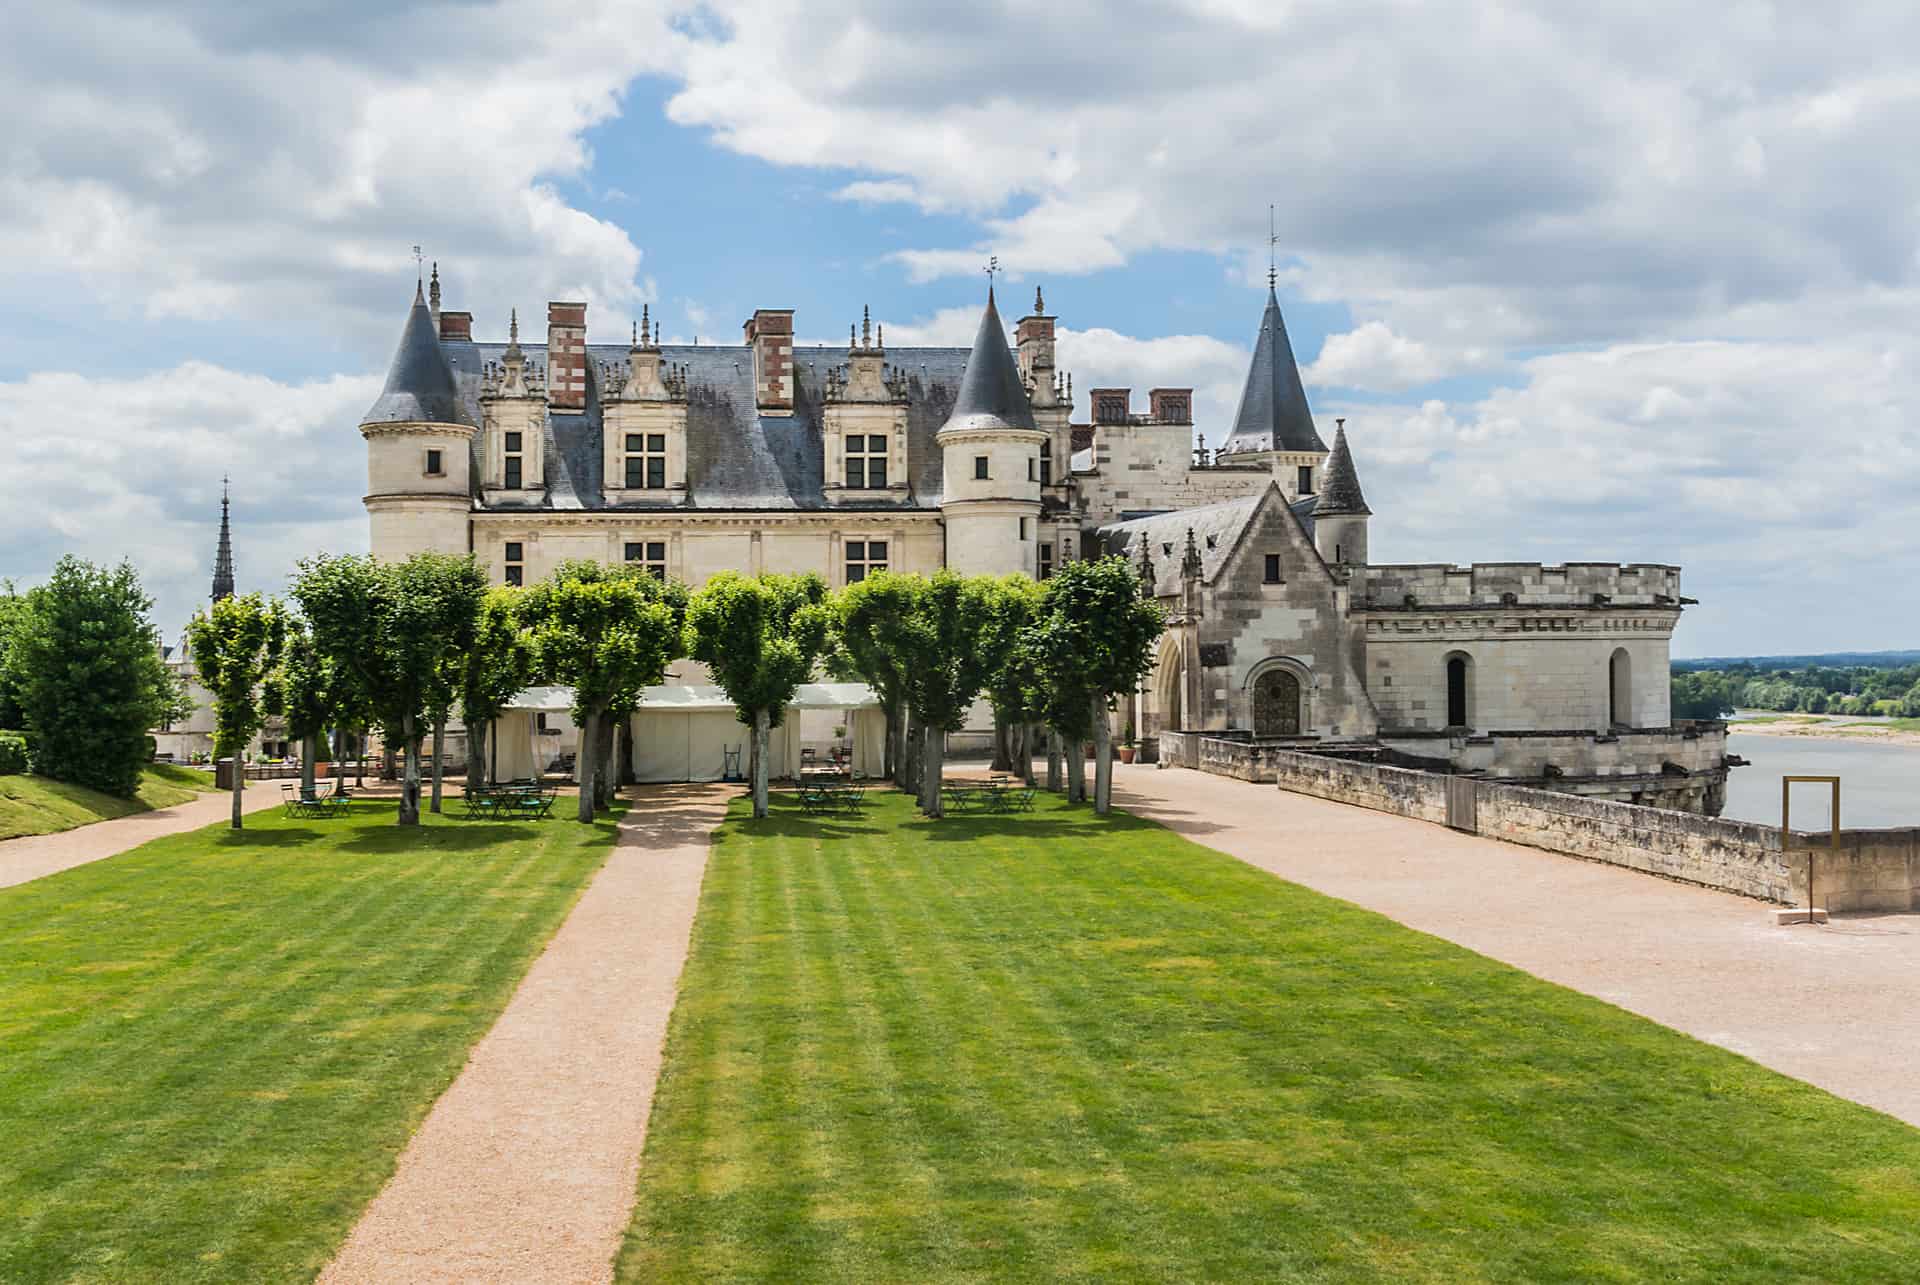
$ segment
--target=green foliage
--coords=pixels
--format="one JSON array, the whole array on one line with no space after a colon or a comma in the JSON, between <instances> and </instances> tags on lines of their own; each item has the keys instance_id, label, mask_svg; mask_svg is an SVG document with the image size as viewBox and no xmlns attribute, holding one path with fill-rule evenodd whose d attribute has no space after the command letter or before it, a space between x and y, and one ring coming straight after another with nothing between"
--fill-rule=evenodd
<instances>
[{"instance_id":1,"label":"green foliage","mask_svg":"<svg viewBox=\"0 0 1920 1285\"><path fill-rule=\"evenodd\" d=\"M714 679L734 704L740 722L752 724L757 714L765 713L769 726L778 726L786 707L826 650L831 622L825 583L817 575L765 575L751 578L723 570L693 596L687 612L689 655L707 666Z\"/></svg>"},{"instance_id":2,"label":"green foliage","mask_svg":"<svg viewBox=\"0 0 1920 1285\"><path fill-rule=\"evenodd\" d=\"M1721 669L1684 667L1684 663L1672 675L1672 705L1675 718L1719 718L1737 708L1786 712L1841 714L1851 716L1920 716L1920 664L1812 664L1795 668L1767 668L1748 662Z\"/></svg>"},{"instance_id":3,"label":"green foliage","mask_svg":"<svg viewBox=\"0 0 1920 1285\"><path fill-rule=\"evenodd\" d=\"M499 718L507 702L532 682L536 657L533 642L521 624L518 601L521 591L507 585L490 589L483 600L472 645L459 659L456 686L463 721L470 726L490 723Z\"/></svg>"},{"instance_id":4,"label":"green foliage","mask_svg":"<svg viewBox=\"0 0 1920 1285\"><path fill-rule=\"evenodd\" d=\"M896 717L904 704L907 682L907 663L899 638L899 624L913 615L926 584L922 577L884 571L870 573L862 580L846 586L833 599L833 636L836 667L869 685L891 717Z\"/></svg>"},{"instance_id":5,"label":"green foliage","mask_svg":"<svg viewBox=\"0 0 1920 1285\"><path fill-rule=\"evenodd\" d=\"M24 774L28 769L28 758L26 737L13 733L0 733L0 775L11 775Z\"/></svg>"},{"instance_id":6,"label":"green foliage","mask_svg":"<svg viewBox=\"0 0 1920 1285\"><path fill-rule=\"evenodd\" d=\"M278 604L253 593L221 599L194 617L188 628L189 644L200 683L212 694L215 720L214 751L216 759L239 755L263 725L267 712L262 687L278 661L286 639L286 616Z\"/></svg>"},{"instance_id":7,"label":"green foliage","mask_svg":"<svg viewBox=\"0 0 1920 1285\"><path fill-rule=\"evenodd\" d=\"M1724 674L1705 672L1673 674L1671 684L1671 714L1673 718L1708 720L1718 719L1733 711L1735 686Z\"/></svg>"},{"instance_id":8,"label":"green foliage","mask_svg":"<svg viewBox=\"0 0 1920 1285\"><path fill-rule=\"evenodd\" d=\"M331 695L333 664L319 649L304 622L290 622L274 685L278 692L278 710L272 710L285 720L288 736L297 741L319 735L336 722Z\"/></svg>"},{"instance_id":9,"label":"green foliage","mask_svg":"<svg viewBox=\"0 0 1920 1285\"><path fill-rule=\"evenodd\" d=\"M11 638L21 613L25 607L25 599L16 592L13 580L0 580L0 728L17 728L25 725L24 714L20 706L17 688L8 668L7 661Z\"/></svg>"},{"instance_id":10,"label":"green foliage","mask_svg":"<svg viewBox=\"0 0 1920 1285\"><path fill-rule=\"evenodd\" d=\"M1043 585L1023 575L1010 575L986 583L991 611L983 633L982 649L994 663L987 680L987 694L1002 725L1028 722L1041 717L1041 702L1035 686L1035 669L1026 649L1027 632L1039 617L1046 599Z\"/></svg>"},{"instance_id":11,"label":"green foliage","mask_svg":"<svg viewBox=\"0 0 1920 1285\"><path fill-rule=\"evenodd\" d=\"M568 563L550 579L522 590L517 603L517 619L527 628L536 670L545 681L571 687L575 695L574 715L577 720L636 703L642 687L663 682L667 665L683 652L676 588L651 576L607 573L594 564Z\"/></svg>"},{"instance_id":12,"label":"green foliage","mask_svg":"<svg viewBox=\"0 0 1920 1285\"><path fill-rule=\"evenodd\" d=\"M1014 637L999 627L1003 598L998 582L988 577L966 577L944 568L925 580L924 588L914 597L913 610L897 624L897 644L906 673L906 701L920 724L951 732L962 729L969 708L1004 662Z\"/></svg>"},{"instance_id":13,"label":"green foliage","mask_svg":"<svg viewBox=\"0 0 1920 1285\"><path fill-rule=\"evenodd\" d=\"M159 655L157 635L147 617L152 605L128 562L109 570L70 556L59 559L47 583L16 599L9 594L5 671L23 723L36 734L34 769L41 774L125 798L135 794L146 758L147 730L165 722L176 688Z\"/></svg>"},{"instance_id":14,"label":"green foliage","mask_svg":"<svg viewBox=\"0 0 1920 1285\"><path fill-rule=\"evenodd\" d=\"M1092 733L1094 700L1110 702L1116 694L1133 690L1152 669L1154 646L1165 627L1165 614L1155 602L1141 596L1138 573L1121 557L1068 563L1046 582L1042 610L1025 634L1023 649L1033 670L1038 708L1047 723L1069 740L1084 740Z\"/></svg>"}]
</instances>

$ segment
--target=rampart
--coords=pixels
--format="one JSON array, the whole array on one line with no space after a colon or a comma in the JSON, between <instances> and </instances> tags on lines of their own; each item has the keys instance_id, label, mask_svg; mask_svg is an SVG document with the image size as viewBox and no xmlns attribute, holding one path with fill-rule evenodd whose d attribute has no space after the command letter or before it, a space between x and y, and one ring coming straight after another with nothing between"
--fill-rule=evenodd
<instances>
[{"instance_id":1,"label":"rampart","mask_svg":"<svg viewBox=\"0 0 1920 1285\"><path fill-rule=\"evenodd\" d=\"M1626 605L1631 606L1680 606L1680 568L1650 564L1570 563L1556 567L1535 563L1480 563L1465 567L1442 564L1379 565L1362 568L1355 596L1364 598L1370 609L1457 607Z\"/></svg>"},{"instance_id":2,"label":"rampart","mask_svg":"<svg viewBox=\"0 0 1920 1285\"><path fill-rule=\"evenodd\" d=\"M1828 835L1794 834L1792 851L1782 852L1779 828L1474 779L1342 759L1193 732L1161 733L1162 766L1186 766L1247 780L1274 782L1280 789L1452 827L1469 832L1781 904L1806 904L1809 852L1811 848L1815 905L1837 912L1920 910L1920 828L1841 830L1837 849Z\"/></svg>"}]
</instances>

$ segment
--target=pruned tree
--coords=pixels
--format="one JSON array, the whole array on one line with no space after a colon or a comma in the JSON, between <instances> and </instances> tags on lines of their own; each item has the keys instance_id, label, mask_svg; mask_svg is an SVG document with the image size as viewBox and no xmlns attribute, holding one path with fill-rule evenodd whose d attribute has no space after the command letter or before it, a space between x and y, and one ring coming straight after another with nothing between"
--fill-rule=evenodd
<instances>
[{"instance_id":1,"label":"pruned tree","mask_svg":"<svg viewBox=\"0 0 1920 1285\"><path fill-rule=\"evenodd\" d=\"M462 656L457 681L461 718L467 730L467 780L470 786L493 781L488 750L495 725L511 700L534 680L535 648L521 621L518 604L520 590L507 585L490 589L483 599L472 647Z\"/></svg>"},{"instance_id":2,"label":"pruned tree","mask_svg":"<svg viewBox=\"0 0 1920 1285\"><path fill-rule=\"evenodd\" d=\"M693 596L686 614L691 656L707 666L713 678L734 704L737 718L752 729L751 783L753 816L766 817L769 731L781 722L800 685L806 681L828 646L831 624L825 582L816 575L764 575L752 578L723 570Z\"/></svg>"},{"instance_id":3,"label":"pruned tree","mask_svg":"<svg viewBox=\"0 0 1920 1285\"><path fill-rule=\"evenodd\" d=\"M522 591L517 614L529 630L538 673L547 681L572 687L574 694L573 716L580 728L578 820L591 823L597 807L611 800L600 788L606 755L601 738L609 733L609 712L632 708L641 688L663 681L667 665L684 651L683 631L666 585L646 577L609 573L595 564L567 563L551 578Z\"/></svg>"},{"instance_id":4,"label":"pruned tree","mask_svg":"<svg viewBox=\"0 0 1920 1285\"><path fill-rule=\"evenodd\" d=\"M1121 557L1069 563L1047 582L1042 612L1028 634L1028 648L1041 675L1056 727L1071 740L1082 726L1092 734L1095 758L1094 805L1104 815L1111 807L1112 742L1109 715L1117 696L1136 689L1152 668L1154 647L1165 628L1165 611L1143 594L1138 573ZM1077 742L1070 751L1069 772L1084 771L1084 759ZM1074 717L1073 705L1084 700L1087 713L1084 723Z\"/></svg>"},{"instance_id":5,"label":"pruned tree","mask_svg":"<svg viewBox=\"0 0 1920 1285\"><path fill-rule=\"evenodd\" d=\"M1009 767L1029 783L1033 782L1031 725L1039 718L1034 666L1024 647L1026 633L1039 612L1044 599L1042 585L1026 576L1015 574L992 581L992 609L987 626L986 651L999 662L987 679L986 693L994 713L997 745L1004 736Z\"/></svg>"},{"instance_id":6,"label":"pruned tree","mask_svg":"<svg viewBox=\"0 0 1920 1285\"><path fill-rule=\"evenodd\" d=\"M315 766L320 735L335 723L332 690L332 663L319 651L305 622L295 617L287 621L285 642L276 672L271 678L269 688L278 698L266 711L284 718L288 736L301 742L303 791L311 792L315 784Z\"/></svg>"},{"instance_id":7,"label":"pruned tree","mask_svg":"<svg viewBox=\"0 0 1920 1285\"><path fill-rule=\"evenodd\" d=\"M286 637L286 617L279 604L254 593L222 598L194 617L188 627L189 642L200 682L213 697L215 758L232 758L231 791L231 829L243 829L242 794L244 783L240 755L265 722L267 704L263 688L278 662Z\"/></svg>"},{"instance_id":8,"label":"pruned tree","mask_svg":"<svg viewBox=\"0 0 1920 1285\"><path fill-rule=\"evenodd\" d=\"M422 552L397 563L382 563L365 556L321 557L303 562L293 592L312 628L317 648L346 676L391 744L396 737L403 746L404 763L398 825L419 825L421 779L419 757L429 699L448 659L470 647L487 583L473 558Z\"/></svg>"},{"instance_id":9,"label":"pruned tree","mask_svg":"<svg viewBox=\"0 0 1920 1285\"><path fill-rule=\"evenodd\" d=\"M834 598L835 643L848 672L867 684L875 693L886 721L886 743L883 757L885 774L906 788L906 667L899 637L901 624L914 612L917 595L925 590L924 578L881 570L843 588Z\"/></svg>"},{"instance_id":10,"label":"pruned tree","mask_svg":"<svg viewBox=\"0 0 1920 1285\"><path fill-rule=\"evenodd\" d=\"M985 577L965 577L945 568L927 579L923 590L915 598L913 611L899 625L899 644L906 677L906 700L924 742L919 788L920 807L928 816L943 816L942 783L946 734L962 728L967 712L1001 662L992 625L999 594L997 582Z\"/></svg>"}]
</instances>

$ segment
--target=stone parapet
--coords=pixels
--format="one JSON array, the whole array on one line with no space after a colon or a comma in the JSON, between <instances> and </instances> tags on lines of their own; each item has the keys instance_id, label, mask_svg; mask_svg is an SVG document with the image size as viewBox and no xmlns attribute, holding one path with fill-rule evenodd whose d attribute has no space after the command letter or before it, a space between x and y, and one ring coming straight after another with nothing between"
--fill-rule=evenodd
<instances>
[{"instance_id":1,"label":"stone parapet","mask_svg":"<svg viewBox=\"0 0 1920 1285\"><path fill-rule=\"evenodd\" d=\"M1534 563L1479 563L1464 567L1444 564L1382 565L1361 568L1354 592L1372 610L1522 606L1681 606L1680 571L1677 567L1653 564L1568 563L1557 567Z\"/></svg>"}]
</instances>

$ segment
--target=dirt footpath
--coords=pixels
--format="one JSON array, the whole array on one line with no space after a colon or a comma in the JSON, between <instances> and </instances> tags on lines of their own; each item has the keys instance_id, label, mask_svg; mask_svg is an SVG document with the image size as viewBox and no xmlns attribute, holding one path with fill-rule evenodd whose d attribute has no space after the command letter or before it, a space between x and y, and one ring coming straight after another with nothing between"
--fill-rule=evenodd
<instances>
[{"instance_id":1,"label":"dirt footpath","mask_svg":"<svg viewBox=\"0 0 1920 1285\"><path fill-rule=\"evenodd\" d=\"M1920 914L1842 917L1825 926L1774 926L1763 903L1372 811L1189 770L1135 766L1115 768L1115 804L1246 862L1750 1057L1765 1065L1920 1126L1920 952Z\"/></svg>"},{"instance_id":2,"label":"dirt footpath","mask_svg":"<svg viewBox=\"0 0 1920 1285\"><path fill-rule=\"evenodd\" d=\"M199 828L231 818L231 795L223 791L205 795L181 805L100 821L49 835L19 837L0 841L0 888L16 885L73 867L118 855L151 840ZM249 813L282 803L278 781L256 781L243 790L243 811Z\"/></svg>"},{"instance_id":3,"label":"dirt footpath","mask_svg":"<svg viewBox=\"0 0 1920 1285\"><path fill-rule=\"evenodd\" d=\"M640 789L606 864L401 1155L396 1172L319 1279L323 1282L600 1282L611 1280L612 1261L629 1222L649 1110L713 831L735 787L695 785Z\"/></svg>"}]
</instances>

